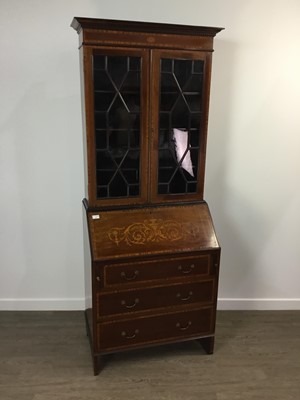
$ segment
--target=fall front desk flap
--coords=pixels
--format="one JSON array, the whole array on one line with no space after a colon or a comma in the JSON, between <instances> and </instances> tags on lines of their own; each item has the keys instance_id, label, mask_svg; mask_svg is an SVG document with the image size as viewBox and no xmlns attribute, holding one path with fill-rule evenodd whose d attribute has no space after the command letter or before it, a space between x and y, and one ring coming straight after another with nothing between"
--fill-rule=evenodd
<instances>
[{"instance_id":1,"label":"fall front desk flap","mask_svg":"<svg viewBox=\"0 0 300 400\"><path fill-rule=\"evenodd\" d=\"M208 207L206 203L181 206L171 206L134 209L92 212L87 212L92 255L93 261L122 257L175 253L219 248L212 221Z\"/></svg>"}]
</instances>

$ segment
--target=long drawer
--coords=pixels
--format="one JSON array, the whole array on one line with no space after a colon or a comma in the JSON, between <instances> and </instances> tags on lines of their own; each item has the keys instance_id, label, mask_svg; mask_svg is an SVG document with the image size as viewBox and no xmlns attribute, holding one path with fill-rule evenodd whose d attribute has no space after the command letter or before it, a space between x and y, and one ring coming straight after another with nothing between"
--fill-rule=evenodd
<instances>
[{"instance_id":1,"label":"long drawer","mask_svg":"<svg viewBox=\"0 0 300 400\"><path fill-rule=\"evenodd\" d=\"M133 262L131 263L109 264L104 266L103 276L104 286L116 285L130 283L138 283L145 281L160 279L166 279L200 275L202 276L209 275L212 257L210 254L205 254L197 257L188 257L168 258L157 260ZM101 278L101 267L98 267L97 274L99 281Z\"/></svg>"},{"instance_id":2,"label":"long drawer","mask_svg":"<svg viewBox=\"0 0 300 400\"><path fill-rule=\"evenodd\" d=\"M177 306L194 303L213 302L214 296L214 278L210 279L182 284L160 285L152 286L141 289L131 289L105 293L98 292L96 296L97 302L97 317L100 318L104 316L119 314L130 313L163 307Z\"/></svg>"},{"instance_id":3,"label":"long drawer","mask_svg":"<svg viewBox=\"0 0 300 400\"><path fill-rule=\"evenodd\" d=\"M196 310L158 315L150 317L143 317L131 320L105 322L98 324L96 342L98 352L108 352L124 348L137 347L140 345L149 345L159 343L163 343L195 337L208 336L214 333L214 311L213 307L207 307Z\"/></svg>"}]
</instances>

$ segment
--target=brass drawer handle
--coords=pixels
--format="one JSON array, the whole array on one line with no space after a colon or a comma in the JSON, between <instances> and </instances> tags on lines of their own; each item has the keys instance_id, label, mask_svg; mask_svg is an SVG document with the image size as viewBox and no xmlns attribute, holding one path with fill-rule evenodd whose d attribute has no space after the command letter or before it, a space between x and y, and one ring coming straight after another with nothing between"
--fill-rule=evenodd
<instances>
[{"instance_id":1,"label":"brass drawer handle","mask_svg":"<svg viewBox=\"0 0 300 400\"><path fill-rule=\"evenodd\" d=\"M193 264L191 264L188 269L184 269L180 264L178 267L178 271L182 273L183 274L188 274L192 272L195 267L195 265Z\"/></svg>"},{"instance_id":2,"label":"brass drawer handle","mask_svg":"<svg viewBox=\"0 0 300 400\"><path fill-rule=\"evenodd\" d=\"M124 306L128 309L134 308L139 302L139 298L136 298L132 304L126 304L126 301L124 300L121 301L121 305Z\"/></svg>"},{"instance_id":3,"label":"brass drawer handle","mask_svg":"<svg viewBox=\"0 0 300 400\"><path fill-rule=\"evenodd\" d=\"M178 322L176 325L176 327L183 331L188 329L192 324L191 320L190 322L189 320L188 323L184 326L180 326L182 325Z\"/></svg>"},{"instance_id":4,"label":"brass drawer handle","mask_svg":"<svg viewBox=\"0 0 300 400\"><path fill-rule=\"evenodd\" d=\"M182 297L181 293L177 293L176 297L180 299L182 301L186 301L190 299L193 295L193 293L194 292L190 291L187 296L188 297Z\"/></svg>"},{"instance_id":5,"label":"brass drawer handle","mask_svg":"<svg viewBox=\"0 0 300 400\"><path fill-rule=\"evenodd\" d=\"M127 331L122 331L121 333L121 337L122 336L127 339L133 339L139 334L139 330L137 328L132 335L129 335L125 332Z\"/></svg>"},{"instance_id":6,"label":"brass drawer handle","mask_svg":"<svg viewBox=\"0 0 300 400\"><path fill-rule=\"evenodd\" d=\"M126 272L122 271L121 273L121 277L128 281L129 281L133 280L137 278L139 274L139 271L137 270L135 270L133 274L134 275L128 276L127 277Z\"/></svg>"}]
</instances>

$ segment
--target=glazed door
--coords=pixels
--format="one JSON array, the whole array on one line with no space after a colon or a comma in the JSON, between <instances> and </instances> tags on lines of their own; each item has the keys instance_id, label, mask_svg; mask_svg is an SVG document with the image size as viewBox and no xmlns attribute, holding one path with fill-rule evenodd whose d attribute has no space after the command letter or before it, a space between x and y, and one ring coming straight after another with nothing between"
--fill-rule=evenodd
<instances>
[{"instance_id":1,"label":"glazed door","mask_svg":"<svg viewBox=\"0 0 300 400\"><path fill-rule=\"evenodd\" d=\"M153 84L151 125L152 131L151 174L151 201L156 202L162 202L202 200L204 179L206 138L211 57L211 53L198 52L176 51L154 50L152 58L152 80Z\"/></svg>"},{"instance_id":2,"label":"glazed door","mask_svg":"<svg viewBox=\"0 0 300 400\"><path fill-rule=\"evenodd\" d=\"M148 61L149 53L143 50L99 48L95 49L87 48L85 56L85 75L91 78L86 80L86 97L89 103L85 109L94 111L87 114L87 142L89 185L89 202L91 206L116 205L132 204L145 202L147 198L147 186L148 152L147 148L148 136L148 75Z\"/></svg>"}]
</instances>

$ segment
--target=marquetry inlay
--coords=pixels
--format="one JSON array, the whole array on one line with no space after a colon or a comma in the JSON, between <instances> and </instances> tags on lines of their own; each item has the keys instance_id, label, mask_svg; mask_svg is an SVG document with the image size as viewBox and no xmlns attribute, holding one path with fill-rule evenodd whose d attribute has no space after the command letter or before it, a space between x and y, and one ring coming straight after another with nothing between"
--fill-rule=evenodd
<instances>
[{"instance_id":1,"label":"marquetry inlay","mask_svg":"<svg viewBox=\"0 0 300 400\"><path fill-rule=\"evenodd\" d=\"M133 223L127 226L111 228L107 233L109 239L117 245L121 242L126 242L129 246L138 244L139 245L144 245L149 242L178 241L187 238L192 241L196 241L200 235L200 225L192 222L181 223L174 220L152 219L147 219L142 222Z\"/></svg>"}]
</instances>

